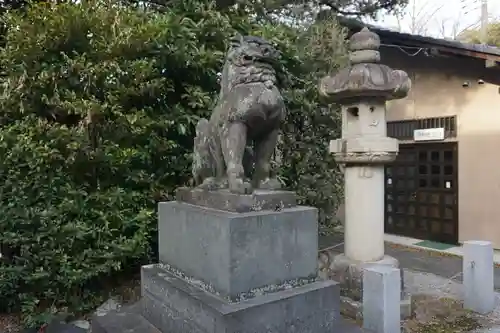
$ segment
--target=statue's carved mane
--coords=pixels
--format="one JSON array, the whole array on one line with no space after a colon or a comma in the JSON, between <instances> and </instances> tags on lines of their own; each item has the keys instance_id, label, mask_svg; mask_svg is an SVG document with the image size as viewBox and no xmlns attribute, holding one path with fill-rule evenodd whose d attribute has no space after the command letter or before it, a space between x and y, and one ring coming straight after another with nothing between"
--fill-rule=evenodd
<instances>
[{"instance_id":1,"label":"statue's carved mane","mask_svg":"<svg viewBox=\"0 0 500 333\"><path fill-rule=\"evenodd\" d=\"M276 48L270 43L260 37L252 36L235 36L231 41L227 54L221 79L221 93L228 93L235 85L249 83L269 81L269 84L276 84L276 70L275 66L280 55ZM263 55L263 50L267 51Z\"/></svg>"}]
</instances>

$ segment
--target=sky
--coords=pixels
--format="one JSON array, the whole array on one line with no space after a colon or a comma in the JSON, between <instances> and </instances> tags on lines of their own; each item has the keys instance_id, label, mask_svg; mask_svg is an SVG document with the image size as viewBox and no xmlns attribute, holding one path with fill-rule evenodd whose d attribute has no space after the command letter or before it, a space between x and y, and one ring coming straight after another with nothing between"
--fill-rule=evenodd
<instances>
[{"instance_id":1,"label":"sky","mask_svg":"<svg viewBox=\"0 0 500 333\"><path fill-rule=\"evenodd\" d=\"M369 22L377 25L398 30L405 32L443 38L453 38L462 31L472 26L479 26L481 11L481 0L409 0L410 3L401 18L391 15L381 15L374 21ZM500 0L487 0L488 4L489 20L496 20L500 21Z\"/></svg>"}]
</instances>

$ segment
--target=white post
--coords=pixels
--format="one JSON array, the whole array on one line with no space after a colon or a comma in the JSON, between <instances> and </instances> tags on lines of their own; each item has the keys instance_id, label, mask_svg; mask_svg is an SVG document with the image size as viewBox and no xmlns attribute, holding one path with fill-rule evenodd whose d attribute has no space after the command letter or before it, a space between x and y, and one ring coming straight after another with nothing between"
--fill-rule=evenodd
<instances>
[{"instance_id":1,"label":"white post","mask_svg":"<svg viewBox=\"0 0 500 333\"><path fill-rule=\"evenodd\" d=\"M464 252L463 261L463 283L465 291L464 294L464 306L465 308L481 314L486 314L492 311L495 307L494 274L493 248L491 242L485 241L465 241L463 247Z\"/></svg>"},{"instance_id":2,"label":"white post","mask_svg":"<svg viewBox=\"0 0 500 333\"><path fill-rule=\"evenodd\" d=\"M384 265L373 264L366 268L363 275L363 327L376 333L400 333L401 329L400 320L401 273L399 269Z\"/></svg>"}]
</instances>

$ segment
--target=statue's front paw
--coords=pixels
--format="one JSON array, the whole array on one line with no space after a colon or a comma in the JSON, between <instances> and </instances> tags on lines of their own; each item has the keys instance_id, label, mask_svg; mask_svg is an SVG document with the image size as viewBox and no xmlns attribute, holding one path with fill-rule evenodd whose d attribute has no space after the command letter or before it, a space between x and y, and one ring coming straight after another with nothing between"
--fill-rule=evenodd
<instances>
[{"instance_id":1,"label":"statue's front paw","mask_svg":"<svg viewBox=\"0 0 500 333\"><path fill-rule=\"evenodd\" d=\"M229 180L229 191L233 193L242 194L251 194L252 192L252 187L250 183L240 178L234 178Z\"/></svg>"},{"instance_id":2,"label":"statue's front paw","mask_svg":"<svg viewBox=\"0 0 500 333\"><path fill-rule=\"evenodd\" d=\"M210 178L206 178L197 188L202 189L208 191L212 191L218 189L218 184L215 178L213 177L208 177Z\"/></svg>"},{"instance_id":3,"label":"statue's front paw","mask_svg":"<svg viewBox=\"0 0 500 333\"><path fill-rule=\"evenodd\" d=\"M279 190L282 188L281 184L278 179L274 178L266 178L265 180L261 181L259 185L259 189L272 190Z\"/></svg>"}]
</instances>

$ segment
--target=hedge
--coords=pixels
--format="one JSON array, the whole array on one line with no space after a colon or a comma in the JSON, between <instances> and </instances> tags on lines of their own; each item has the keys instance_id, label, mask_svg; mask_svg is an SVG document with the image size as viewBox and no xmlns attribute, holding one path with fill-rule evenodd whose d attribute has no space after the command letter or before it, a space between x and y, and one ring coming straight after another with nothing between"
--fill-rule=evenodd
<instances>
[{"instance_id":1,"label":"hedge","mask_svg":"<svg viewBox=\"0 0 500 333\"><path fill-rule=\"evenodd\" d=\"M194 123L209 115L218 94L217 74L221 67L227 42L235 32L261 35L274 41L283 53L283 64L288 71L289 85L283 92L290 110L280 147L281 163L276 169L287 186L298 191L304 203L320 207L323 226L329 224L341 191L336 165L327 151L328 140L338 135L339 128L337 107L319 104L316 83L319 76L338 67L344 58L343 33L332 23L300 29L281 24L262 23L237 10L218 12L212 3L206 1L186 0L164 12L129 7L110 1L86 1L60 4L40 3L31 5L23 12L10 12L5 16L6 44L0 51L0 87L0 240L2 255L0 266L0 311L22 311L25 325L32 326L45 319L45 315L64 309L69 312L84 311L96 304L83 301L92 298L96 281L142 262L155 260L154 247L157 201L172 199L173 189L189 182Z\"/></svg>"}]
</instances>

